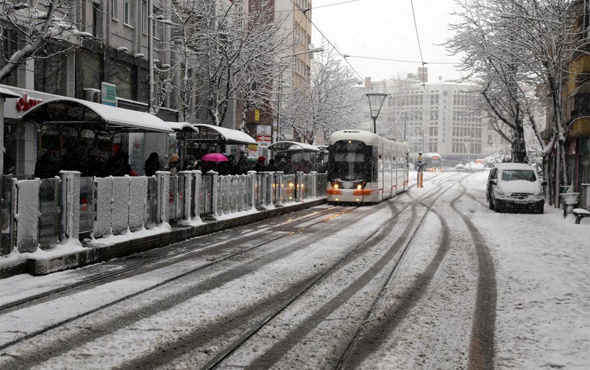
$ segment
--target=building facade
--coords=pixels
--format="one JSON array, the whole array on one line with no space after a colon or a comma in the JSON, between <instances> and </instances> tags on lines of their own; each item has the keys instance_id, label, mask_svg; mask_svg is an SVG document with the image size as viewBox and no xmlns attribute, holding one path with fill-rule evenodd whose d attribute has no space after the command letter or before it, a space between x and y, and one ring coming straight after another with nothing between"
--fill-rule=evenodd
<instances>
[{"instance_id":1,"label":"building facade","mask_svg":"<svg viewBox=\"0 0 590 370\"><path fill-rule=\"evenodd\" d=\"M406 79L374 81L368 79L364 82L367 90L389 94L378 117L377 132L384 136L409 142L412 153L423 152L437 152L443 157L445 166L453 166L460 163L467 163L499 151L506 155L510 153L509 144L491 127L488 119L483 117L476 109L479 96L474 92L476 87L470 84L451 81L427 82L427 71L422 70L417 75L409 74Z\"/></svg>"}]
</instances>

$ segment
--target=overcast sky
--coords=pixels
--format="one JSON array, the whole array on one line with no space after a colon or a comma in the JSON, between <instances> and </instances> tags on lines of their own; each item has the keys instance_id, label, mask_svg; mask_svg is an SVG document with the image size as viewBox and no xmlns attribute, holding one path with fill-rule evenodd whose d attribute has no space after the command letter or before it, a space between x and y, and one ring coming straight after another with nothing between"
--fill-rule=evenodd
<instances>
[{"instance_id":1,"label":"overcast sky","mask_svg":"<svg viewBox=\"0 0 590 370\"><path fill-rule=\"evenodd\" d=\"M370 76L374 80L404 76L410 72L416 73L420 63L410 63L369 59L364 58L378 58L420 62L421 58L413 18L411 0L313 0L313 9L312 20L316 27L312 31L312 41L316 47L321 45L322 36L318 30L343 54L350 55L348 61L354 69L363 79ZM444 62L456 62L460 58L448 55L443 46L438 46L451 36L448 25L454 18L450 15L455 5L453 0L413 0L414 7L423 60L428 63L429 81L436 81L440 75L445 80L459 78L460 75L451 64L433 64Z\"/></svg>"}]
</instances>

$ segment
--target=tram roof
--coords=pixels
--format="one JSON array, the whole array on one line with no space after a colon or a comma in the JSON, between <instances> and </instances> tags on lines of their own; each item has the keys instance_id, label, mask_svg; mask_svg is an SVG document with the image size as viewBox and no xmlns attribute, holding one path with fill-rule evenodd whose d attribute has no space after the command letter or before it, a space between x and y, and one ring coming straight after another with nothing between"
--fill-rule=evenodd
<instances>
[{"instance_id":1,"label":"tram roof","mask_svg":"<svg viewBox=\"0 0 590 370\"><path fill-rule=\"evenodd\" d=\"M268 146L268 150L279 152L321 152L320 148L317 146L305 143L301 143L292 141L279 141Z\"/></svg>"},{"instance_id":2,"label":"tram roof","mask_svg":"<svg viewBox=\"0 0 590 370\"><path fill-rule=\"evenodd\" d=\"M383 138L376 134L368 131L362 130L339 130L341 131L336 131L331 134L330 139L330 144L334 143L341 140L359 140L368 143L375 144L379 142L379 140Z\"/></svg>"}]
</instances>

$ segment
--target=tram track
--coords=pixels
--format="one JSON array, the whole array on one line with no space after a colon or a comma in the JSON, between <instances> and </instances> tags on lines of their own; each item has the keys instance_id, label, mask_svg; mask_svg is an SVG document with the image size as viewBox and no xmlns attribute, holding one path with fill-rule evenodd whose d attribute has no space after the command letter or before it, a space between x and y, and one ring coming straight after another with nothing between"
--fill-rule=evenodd
<instances>
[{"instance_id":1,"label":"tram track","mask_svg":"<svg viewBox=\"0 0 590 370\"><path fill-rule=\"evenodd\" d=\"M224 344L213 345L214 353L205 353L206 361L198 362L203 369L224 367L224 362L274 320L303 298L313 289L336 273L343 270L356 259L364 258L365 253L376 246L388 236L388 231L402 213L410 211L409 219L394 244L357 279L298 325L283 338L279 338L273 346L244 367L251 369L268 368L276 364L283 356L308 335L333 312L348 301L379 274L387 273L386 281L363 321L338 363L338 368L348 368L351 363L347 360L355 350L367 345L358 339L377 332L368 331L374 311L383 295L384 288L390 284L424 218L431 212L438 218L444 232L435 254L419 282L415 283L397 308L393 328L421 297L448 251L449 227L441 214L431 208L442 195L458 183L448 179L441 179L437 186L416 198L406 197L413 202L407 202L401 195L389 201L373 206L373 210L389 208L392 215L388 220L377 226L375 231L334 263L293 283L288 289L274 293L208 324L195 327L172 341L167 341L156 350L123 362L118 368L125 369L137 368L174 367L176 359L211 342ZM305 248L286 248L230 268L193 286L190 291L181 291L164 299L155 301L140 311L131 310L86 331L72 334L47 347L38 349L29 357L12 361L0 361L0 368L28 368L71 350L80 345L112 334L116 327L133 323L177 306L191 298L212 290ZM4 349L66 325L145 293L149 293L150 289L67 321L61 324L0 348ZM475 312L483 319L473 327L484 325L485 330L474 330L472 343L483 344L481 359L488 359L489 337L477 333L489 332L489 327L484 324L489 317L479 309ZM325 228L313 235L315 239L321 239L340 229L344 229L358 222L359 217L351 217L347 222L331 228ZM246 255L258 247L253 247L228 256L223 256L210 265L195 269L193 273ZM273 241L299 233L306 233L310 220L306 220L307 225L297 230L292 230ZM159 286L190 276L190 271ZM470 359L469 369L476 369L480 362ZM418 207L425 207L426 211L419 217L417 211ZM326 219L329 214L323 213L316 218ZM385 268L393 264L393 268L388 273ZM448 182L453 182L447 189L442 188ZM480 239L481 247L485 249L485 241ZM343 211L354 213L355 207ZM465 194L464 190L453 202ZM492 356L493 360L493 334L492 330ZM321 220L312 225L322 224ZM371 353L365 349L362 353Z\"/></svg>"},{"instance_id":2,"label":"tram track","mask_svg":"<svg viewBox=\"0 0 590 370\"><path fill-rule=\"evenodd\" d=\"M327 219L335 217L350 211L349 209L334 213L335 207L328 207L327 209L316 211L311 214L294 220L289 218L285 221L277 224L268 226L261 230L238 236L232 239L225 239L219 243L213 240L223 232L214 233L165 246L168 250L175 249L163 256L148 257L158 252L152 251L144 252L118 260L117 264L121 261L131 262L130 266L89 277L77 282L59 287L0 305L0 315L7 313L13 308L41 301L57 294L65 295L74 293L80 289L88 288L137 274L145 273L174 264L199 255L218 253L226 253L224 257L217 258L201 268L209 266L250 250L277 240L289 234L266 240L251 247L235 252L225 252L225 249L231 249L233 241L238 240L243 243L250 241L259 241L261 236L271 232L273 228L279 228L288 225L292 228L296 228L300 225L318 219ZM194 248L194 244L201 242L204 246ZM183 249L184 246L190 246L188 251Z\"/></svg>"},{"instance_id":3,"label":"tram track","mask_svg":"<svg viewBox=\"0 0 590 370\"><path fill-rule=\"evenodd\" d=\"M403 296L396 299L396 305L379 314L379 320L375 319L378 311L377 307L385 306L382 302L384 293L380 292L371 309L338 364L336 369L351 369L358 368L369 355L384 342L418 302L423 295L450 249L451 230L447 222L438 211L433 210L442 227L442 233L437 250L424 272L412 285ZM469 341L467 368L471 370L494 368L494 339L496 300L496 286L493 262L484 239L469 218L457 208L457 202L464 196L469 196L466 188L463 184L464 179L460 183L463 189L450 203L451 207L464 223L473 241L477 262L477 285L475 303ZM392 284L392 279L384 284L383 291Z\"/></svg>"},{"instance_id":4,"label":"tram track","mask_svg":"<svg viewBox=\"0 0 590 370\"><path fill-rule=\"evenodd\" d=\"M215 266L278 240L303 231L311 225L306 225L294 231L289 232L276 238L262 242L246 249L220 257L201 266L191 269L143 289L103 305L57 322L38 330L33 331L15 340L0 344L0 350L2 350L61 327L71 322L78 320L122 303L126 301L164 286L196 273ZM282 250L260 258L262 262L258 264L251 264L237 274L232 269L210 281L202 284L201 291L207 291L219 286L227 281L235 279L248 273L263 265L284 257L289 254L293 253L295 249ZM316 223L324 223L338 216L352 212L357 207L350 207L332 214L322 212L321 216L315 217L320 219ZM149 309L144 312L146 317L160 310L179 304L182 300L169 299L161 305L153 305L158 307L155 312ZM116 274L88 285L82 284L76 288L90 289L94 286L106 283L105 280L122 278L121 274ZM121 319L126 322L137 320L143 315L134 314L129 317ZM333 226L325 229L321 232L325 237L333 231ZM353 218L343 224L338 225L338 227L346 227L357 220ZM135 276L140 274L138 267L127 271ZM155 270L149 263L141 266L149 268L144 272L149 272ZM309 224L309 218L294 223L302 223ZM10 314L13 308L2 314ZM56 299L55 294L50 299ZM76 292L68 292L69 295ZM101 331L98 327L96 332ZM187 254L183 256L189 258ZM80 343L80 339L75 343Z\"/></svg>"},{"instance_id":5,"label":"tram track","mask_svg":"<svg viewBox=\"0 0 590 370\"><path fill-rule=\"evenodd\" d=\"M443 217L436 211L432 209L432 205L447 191L459 182L459 181L436 195L435 199L429 204L424 204L424 201L418 202L428 210L421 217L404 247L402 256L393 267L388 278L381 288L379 293L366 314L363 323L356 332L336 366L337 369L356 369L368 355L394 330L397 325L415 305L423 295L427 286L432 279L449 249L450 228ZM437 251L424 273L413 284L405 295L399 299L397 304L386 313L382 315L380 320L375 320L379 308L383 306L384 297L396 274L404 256L410 247L424 220L431 210L437 216L442 226L442 236L439 241ZM417 203L413 203L413 208L417 207Z\"/></svg>"},{"instance_id":6,"label":"tram track","mask_svg":"<svg viewBox=\"0 0 590 370\"><path fill-rule=\"evenodd\" d=\"M61 340L59 346L50 346L45 350L37 350L34 355L28 356L26 362L18 364L25 368L29 365L34 364L52 357L67 350L106 334L105 328L119 327L121 322L128 324L150 316L179 304L188 298L216 288L228 281L236 279L259 268L264 265L282 258L295 251L291 249L283 253L273 253L273 255L260 258L260 263L250 264L236 273L234 269L226 272L212 280L206 281L200 284L197 289L192 289L189 295L179 294L150 306L140 312L131 312L103 324L99 327L95 327L89 333L77 334L70 338ZM2 345L1 349L5 349L64 326L69 323L82 319L145 293L202 269L199 268L171 279L118 300L59 322L47 327L25 335L18 339ZM356 222L363 215L358 215L347 222L337 224L336 229L345 229ZM321 230L315 237L320 238L324 235L329 235L334 231L334 227ZM383 209L388 205L384 202L374 207ZM342 213L352 212L356 207L346 208ZM10 364L8 368L14 368L14 364ZM268 306L265 302L262 307ZM258 307L254 312L260 311ZM6 368L3 364L0 368ZM231 256L224 259L229 260Z\"/></svg>"},{"instance_id":7,"label":"tram track","mask_svg":"<svg viewBox=\"0 0 590 370\"><path fill-rule=\"evenodd\" d=\"M391 219L378 227L376 232L369 236L352 251L335 264L304 291L299 293L280 310L272 314L264 321L264 325L254 327L245 335L239 339L209 362L201 369L212 369L217 367L237 349L258 332L268 323L285 311L297 300L307 293L311 288L327 278L338 270L343 268L355 259L362 257L365 252L376 245L388 235L388 229L397 221L397 217L407 208L411 208L412 214L409 222L395 242L378 261L374 264L359 278L334 298L325 304L312 315L294 329L284 338L276 343L261 356L244 368L250 369L271 368L283 356L337 309L348 301L371 281L384 269L402 249L402 253L395 265L403 258L403 250L408 240L412 238L415 233L415 225L417 221L416 204L410 205L406 205L390 218ZM431 191L420 198L429 197ZM396 205L395 201L389 205Z\"/></svg>"}]
</instances>

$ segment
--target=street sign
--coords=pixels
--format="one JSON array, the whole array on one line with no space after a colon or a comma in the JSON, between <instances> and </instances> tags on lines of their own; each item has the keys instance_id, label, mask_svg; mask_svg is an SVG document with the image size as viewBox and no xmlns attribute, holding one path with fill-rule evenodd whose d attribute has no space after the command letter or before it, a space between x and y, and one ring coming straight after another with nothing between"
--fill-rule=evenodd
<instances>
[{"instance_id":1,"label":"street sign","mask_svg":"<svg viewBox=\"0 0 590 370\"><path fill-rule=\"evenodd\" d=\"M272 138L272 136L268 135L258 135L257 137L257 141L260 142L271 142Z\"/></svg>"}]
</instances>

